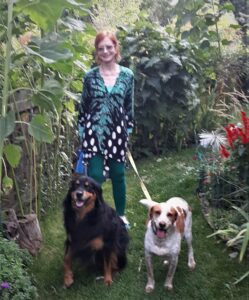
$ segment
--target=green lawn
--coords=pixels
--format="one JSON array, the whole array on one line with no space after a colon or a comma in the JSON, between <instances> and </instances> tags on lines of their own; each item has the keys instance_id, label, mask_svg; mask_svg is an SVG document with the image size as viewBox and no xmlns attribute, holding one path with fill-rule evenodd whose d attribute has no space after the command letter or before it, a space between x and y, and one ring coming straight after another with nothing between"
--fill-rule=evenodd
<instances>
[{"instance_id":1,"label":"green lawn","mask_svg":"<svg viewBox=\"0 0 249 300\"><path fill-rule=\"evenodd\" d=\"M131 167L127 171L127 215L133 228L129 231L131 239L128 254L128 267L120 274L116 274L112 287L106 287L101 280L96 280L97 275L88 271L75 263L75 284L68 290L63 289L63 259L65 234L62 219L62 206L52 209L41 222L44 242L42 250L34 262L31 272L33 273L41 300L60 299L74 300L87 299L135 300L152 299L187 300L191 299L202 300L221 300L226 299L249 300L249 289L248 278L236 286L232 283L249 269L249 262L238 263L237 259L231 259L224 243L215 238L206 238L212 232L202 215L199 202L196 196L197 177L196 172L197 162L192 159L193 150L186 150L176 154L170 154L163 157L157 157L137 162L137 167L153 199L161 202L173 196L181 196L189 202L193 209L193 244L197 266L193 272L189 272L187 265L187 252L184 240L174 280L174 290L170 292L165 290L163 286L166 275L166 271L161 259L155 257L154 262L156 286L154 292L148 295L143 292L146 282L146 272L145 268L143 243L147 213L146 209L138 201L144 197L137 178ZM104 184L104 196L107 202L113 205L110 189L110 181Z\"/></svg>"}]
</instances>

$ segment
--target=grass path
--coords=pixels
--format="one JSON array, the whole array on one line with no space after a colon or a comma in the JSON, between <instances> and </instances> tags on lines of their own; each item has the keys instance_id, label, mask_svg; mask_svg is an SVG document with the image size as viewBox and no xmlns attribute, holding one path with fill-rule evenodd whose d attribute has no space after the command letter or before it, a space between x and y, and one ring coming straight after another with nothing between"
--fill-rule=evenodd
<instances>
[{"instance_id":1,"label":"grass path","mask_svg":"<svg viewBox=\"0 0 249 300\"><path fill-rule=\"evenodd\" d=\"M247 279L234 287L233 282L249 269L249 261L239 264L236 259L229 258L229 253L222 242L217 239L206 237L212 232L202 215L199 202L195 194L197 179L195 172L197 163L192 159L193 151L187 150L177 154L171 154L164 157L148 159L137 163L138 169L154 201L163 201L172 196L181 196L189 202L193 209L193 244L197 266L194 272L189 272L187 266L187 254L185 242L183 242L178 265L174 279L174 289L171 293L163 288L166 272L165 268L159 258L154 259L156 286L155 291L147 296L144 292L146 280L146 273L143 252L143 242L147 210L137 201L144 197L137 178L131 168L127 172L127 191L128 195L127 214L133 228L129 231L131 239L128 256L128 266L122 273L115 276L114 283L111 287L105 287L101 280L96 280L96 274L90 273L80 266L75 265L75 283L69 290L62 289L63 279L63 260L65 235L62 222L62 209L60 205L50 211L41 223L44 242L42 250L35 260L31 271L34 276L41 300L66 299L80 300L84 299L137 300L152 299L159 300L163 299L172 300L224 300L232 299L239 300L249 300L249 284ZM108 181L104 186L104 196L107 202L113 205L110 189L110 184Z\"/></svg>"}]
</instances>

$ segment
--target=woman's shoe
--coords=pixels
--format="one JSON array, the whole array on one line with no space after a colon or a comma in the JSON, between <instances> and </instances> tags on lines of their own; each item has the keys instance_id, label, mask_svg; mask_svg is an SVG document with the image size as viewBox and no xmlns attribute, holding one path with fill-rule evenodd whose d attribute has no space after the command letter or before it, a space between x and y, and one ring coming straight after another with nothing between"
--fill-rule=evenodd
<instances>
[{"instance_id":1,"label":"woman's shoe","mask_svg":"<svg viewBox=\"0 0 249 300\"><path fill-rule=\"evenodd\" d=\"M126 230L130 229L130 224L126 216L124 215L125 216L120 216L120 217L124 224L126 229L128 229Z\"/></svg>"}]
</instances>

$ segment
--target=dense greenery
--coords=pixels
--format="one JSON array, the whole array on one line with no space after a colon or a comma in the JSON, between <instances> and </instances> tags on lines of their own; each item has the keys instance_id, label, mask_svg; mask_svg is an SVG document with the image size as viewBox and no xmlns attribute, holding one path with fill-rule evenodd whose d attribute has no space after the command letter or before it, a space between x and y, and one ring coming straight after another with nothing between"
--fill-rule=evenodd
<instances>
[{"instance_id":1,"label":"dense greenery","mask_svg":"<svg viewBox=\"0 0 249 300\"><path fill-rule=\"evenodd\" d=\"M95 31L91 25L91 20L105 21L104 11L110 14L114 11L126 14L131 10L132 1L126 4L117 2L111 6L106 2L91 1L44 1L39 3L20 0L16 2L2 0L0 4L3 12L0 22L5 30L1 36L1 74L4 79L1 100L1 118L0 153L3 160L0 170L5 203L17 209L23 214L33 210L38 213L50 203L55 191L63 187L63 182L70 174L74 145L76 110L82 87L82 76L92 63L92 41ZM171 5L167 6L167 23L165 27L147 22L144 12L133 26L119 30L124 58L122 62L133 67L136 77L136 117L137 125L131 142L135 156L139 157L153 153L163 153L168 149L181 147L193 143L195 136L202 128L213 129L219 119L214 112L224 100L223 92L231 92L238 84L243 63L243 54L231 55L226 59L232 41L223 37L219 22L224 14L234 10L233 4L227 2L220 4L216 1L185 1L170 1ZM227 28L235 37L239 29L239 25L227 24ZM120 23L116 20L114 25L131 24L121 17ZM141 7L147 12L149 2L145 1ZM247 78L247 68L243 72L243 78ZM232 71L234 75L227 78L226 74ZM155 5L155 12L160 10L160 5ZM135 14L139 14L137 5ZM225 63L226 69L221 68Z\"/></svg>"},{"instance_id":2,"label":"dense greenery","mask_svg":"<svg viewBox=\"0 0 249 300\"><path fill-rule=\"evenodd\" d=\"M246 13L247 0L166 0L144 1L54 0L31 1L27 0L0 0L0 188L0 226L3 209L12 207L21 215L35 211L39 218L58 202L70 177L74 153L78 145L76 125L77 110L82 88L82 76L93 64L93 39L97 30L117 28L122 48L123 63L134 70L136 83L135 98L135 115L136 125L129 144L135 158L152 157L152 162L145 162L154 167L153 154L165 154L170 149L181 149L198 142L198 134L203 130L212 131L238 119L241 111L249 112L248 85L249 64L247 57L248 31L248 17ZM248 241L247 217L248 181L241 190L241 178L236 175L241 169L239 158L235 157L232 164L221 165L219 160L212 164L218 175L226 168L235 167L234 172L227 172L223 179L213 176L210 184L204 192L216 201L213 215L217 225L215 229L230 230L229 237L245 255ZM179 170L177 160L173 160L158 173L150 170L145 178L152 176L154 185L150 186L153 194L181 191L182 187L194 189L193 179L175 186L176 178L181 178L182 174ZM223 267L220 277L209 283L210 293L206 291L192 290L192 286L186 286L186 293L175 293L181 298L186 294L205 299L214 299L222 296L218 287L226 285L223 295L240 299L240 290L234 290ZM49 235L47 246L51 254L58 250L58 257L54 260L55 295L59 289L58 265L62 255L62 230L57 228L60 216L58 212L52 227L59 231L59 236ZM132 233L133 239L143 234L141 228L136 232L135 219L141 209L136 206L127 212L133 221L135 229ZM207 256L215 260L222 248L216 249L212 257L213 243L209 240L207 247L212 250L205 254L199 253L203 263ZM135 279L127 272L129 278L116 288L127 296L127 284L140 279L140 272ZM198 225L200 241L204 239L207 230L200 216ZM204 263L195 281L206 283ZM141 256L142 240L132 246ZM177 171L174 178L166 179L165 173L173 172L170 167ZM50 286L45 275L41 273L42 285ZM217 272L216 267L212 266L207 276L211 277ZM130 198L140 198L139 187ZM44 219L44 228L49 231L49 219ZM235 262L231 262L229 271L238 268ZM140 257L134 256L130 261L137 262ZM135 264L130 271L136 275ZM130 291L132 296L137 292L136 288ZM73 291L76 296L85 292L80 289L80 293ZM236 271L231 277L240 277ZM163 188L168 179L167 191ZM246 289L242 288L242 300ZM236 207L238 199L243 201ZM230 191L236 187L236 194ZM140 281L141 292L144 283ZM44 263L44 272L48 271Z\"/></svg>"},{"instance_id":3,"label":"dense greenery","mask_svg":"<svg viewBox=\"0 0 249 300\"><path fill-rule=\"evenodd\" d=\"M13 1L0 1L4 13L0 21L3 27L7 25L7 29L1 37L1 60L6 61L4 72L9 74L3 78L4 89L1 98L1 133L0 140L1 144L0 155L3 159L4 173L0 172L1 184L5 193L4 198L15 199L19 202L10 201L6 206L13 206L22 214L34 211L39 214L46 201L51 201L54 191L60 189L62 180L70 174L71 162L73 147L73 134L75 126L75 105L79 100L82 87L82 75L90 66L91 48L88 42L96 32L83 21L88 14L87 1L77 3L73 1L44 1L30 4L29 1L21 0L13 5ZM9 193L13 184L15 188L15 193ZM46 196L41 203L42 194ZM11 47L8 52L6 47Z\"/></svg>"},{"instance_id":4,"label":"dense greenery","mask_svg":"<svg viewBox=\"0 0 249 300\"><path fill-rule=\"evenodd\" d=\"M26 252L28 251L20 250L14 241L9 241L5 239L0 234L0 298L3 300L19 300L21 299L26 300L37 299L38 294L34 282L31 278L30 273L26 272L32 261L31 256Z\"/></svg>"},{"instance_id":5,"label":"dense greenery","mask_svg":"<svg viewBox=\"0 0 249 300\"><path fill-rule=\"evenodd\" d=\"M141 21L131 31L123 30L120 34L123 38L123 43L124 60L133 59L130 63L133 67L136 75L136 88L135 92L136 106L136 126L137 128L134 143L134 151L139 156L146 154L150 151L157 154L167 150L167 149L177 147L179 150L184 142L191 141L195 128L194 124L200 101L197 95L198 85L196 78L198 71L198 67L193 59L187 57L188 45L178 41L168 35L163 29Z\"/></svg>"}]
</instances>

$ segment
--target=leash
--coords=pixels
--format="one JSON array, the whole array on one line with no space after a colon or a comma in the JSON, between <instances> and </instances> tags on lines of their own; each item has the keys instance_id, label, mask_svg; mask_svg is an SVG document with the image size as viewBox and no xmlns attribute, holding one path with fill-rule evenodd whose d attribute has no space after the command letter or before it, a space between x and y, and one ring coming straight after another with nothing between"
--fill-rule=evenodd
<instances>
[{"instance_id":1,"label":"leash","mask_svg":"<svg viewBox=\"0 0 249 300\"><path fill-rule=\"evenodd\" d=\"M127 149L127 155L130 162L136 174L140 181L140 185L143 192L146 198L146 199L151 200L152 200L152 199L143 181L138 172L136 165L129 149Z\"/></svg>"}]
</instances>

